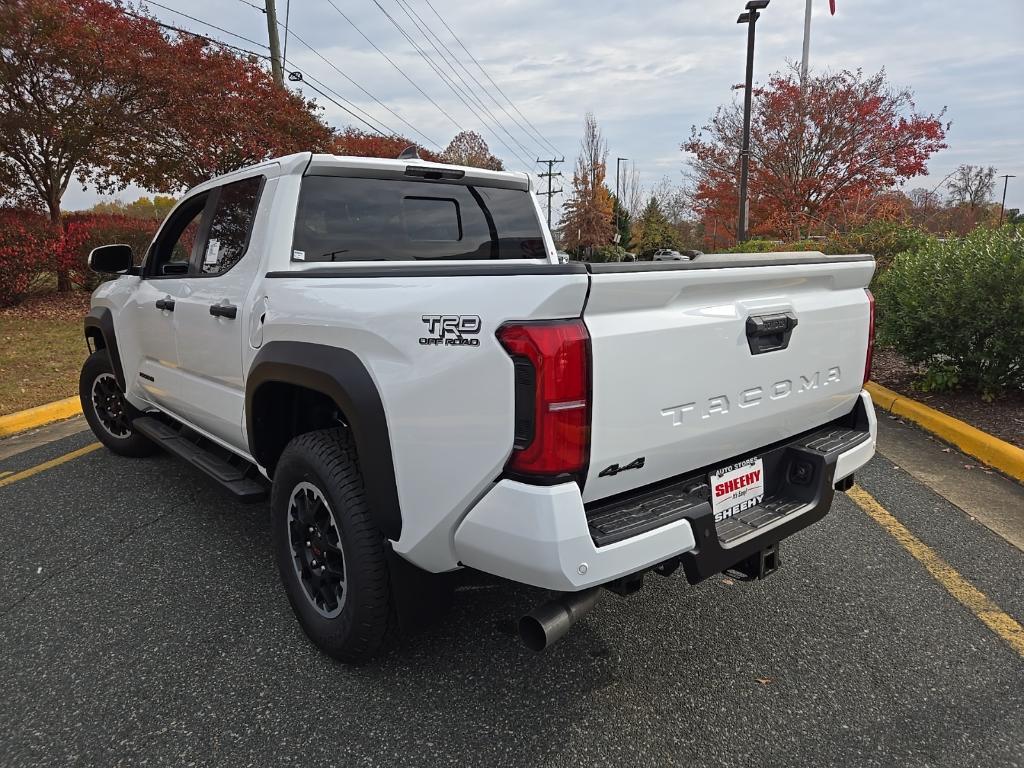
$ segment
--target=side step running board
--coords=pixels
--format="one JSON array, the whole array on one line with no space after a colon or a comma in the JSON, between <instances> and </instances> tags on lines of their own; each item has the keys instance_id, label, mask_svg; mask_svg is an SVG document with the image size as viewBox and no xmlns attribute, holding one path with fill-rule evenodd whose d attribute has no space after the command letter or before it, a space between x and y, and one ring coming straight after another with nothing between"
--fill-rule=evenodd
<instances>
[{"instance_id":1,"label":"side step running board","mask_svg":"<svg viewBox=\"0 0 1024 768\"><path fill-rule=\"evenodd\" d=\"M133 420L133 428L169 452L176 455L202 471L239 500L245 502L256 502L264 500L267 496L268 486L253 466L185 427L173 426L155 417L141 416Z\"/></svg>"}]
</instances>

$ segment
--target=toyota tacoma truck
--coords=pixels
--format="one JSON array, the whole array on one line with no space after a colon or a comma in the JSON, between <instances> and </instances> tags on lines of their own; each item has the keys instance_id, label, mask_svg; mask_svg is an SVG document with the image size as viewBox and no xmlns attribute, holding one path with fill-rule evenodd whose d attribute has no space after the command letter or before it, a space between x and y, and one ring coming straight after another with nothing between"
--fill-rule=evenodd
<instances>
[{"instance_id":1,"label":"toyota tacoma truck","mask_svg":"<svg viewBox=\"0 0 1024 768\"><path fill-rule=\"evenodd\" d=\"M332 657L356 663L374 656L392 633L413 624L459 569L472 569L554 593L519 624L526 645L539 650L558 638L594 602L601 587L624 596L640 588L646 574L671 575L678 567L692 584L724 571L753 580L778 568L780 541L821 519L875 449L876 421L864 384L870 371L873 339L872 256L799 253L705 255L682 261L593 264L560 262L526 175L408 160L367 159L304 153L282 157L204 183L184 195L138 260L127 245L100 246L89 255L92 270L114 277L95 290L84 328L91 353L81 372L80 394L85 416L99 440L114 453L137 458L162 449L183 458L241 500L269 499L273 550L290 606L310 640Z\"/></svg>"}]
</instances>

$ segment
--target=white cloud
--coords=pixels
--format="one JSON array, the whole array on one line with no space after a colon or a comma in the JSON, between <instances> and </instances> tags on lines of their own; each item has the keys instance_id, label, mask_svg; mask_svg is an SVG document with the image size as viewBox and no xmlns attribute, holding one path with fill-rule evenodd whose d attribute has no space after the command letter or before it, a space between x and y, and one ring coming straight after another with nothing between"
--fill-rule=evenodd
<instances>
[{"instance_id":1,"label":"white cloud","mask_svg":"<svg viewBox=\"0 0 1024 768\"><path fill-rule=\"evenodd\" d=\"M461 0L430 0L527 118L567 157L562 169L570 178L584 112L594 111L608 138L612 157L629 156L649 184L683 169L685 160L679 146L693 124L704 124L717 105L733 98L730 86L743 80L746 29L735 23L743 1L661 0L633 3L605 0L494 0L484 3ZM919 110L933 113L948 105L950 149L936 155L929 167L935 182L960 163L991 165L1024 178L1024 90L1019 77L1022 47L1019 38L1024 12L1019 0L925 4L872 0L838 0L838 15L830 18L825 0L814 0L811 67L875 70L885 66L894 85L913 87ZM375 51L325 0L291 3L291 28L397 113L441 144L458 129ZM482 131L494 151L512 167L521 165L499 141L498 136L526 155L502 133L486 129L446 86L370 0L333 1L422 88L464 127ZM759 80L801 57L803 1L774 0L759 22L755 74ZM165 4L257 40L266 38L265 16L235 0L170 0ZM288 51L292 66L310 73L393 128L412 132L291 38ZM424 0L406 0L483 82L487 82L450 38ZM551 156L526 132L506 122L506 126L535 156ZM430 52L395 0L379 1ZM206 33L201 26L154 7L160 19ZM328 103L326 114L335 126L352 122L348 116ZM1024 208L1024 183L1013 186L1007 204ZM507 120L490 99L481 97L498 118ZM89 197L75 194L67 202L87 205ZM282 19L284 0L277 0Z\"/></svg>"}]
</instances>

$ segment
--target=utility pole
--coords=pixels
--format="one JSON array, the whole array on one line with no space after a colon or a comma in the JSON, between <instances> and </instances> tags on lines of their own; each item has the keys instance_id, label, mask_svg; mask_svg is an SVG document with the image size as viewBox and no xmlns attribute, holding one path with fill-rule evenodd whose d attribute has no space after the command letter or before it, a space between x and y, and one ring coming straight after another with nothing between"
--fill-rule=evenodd
<instances>
[{"instance_id":1,"label":"utility pole","mask_svg":"<svg viewBox=\"0 0 1024 768\"><path fill-rule=\"evenodd\" d=\"M278 87L284 88L284 79L281 50L276 11L275 0L265 0L265 13L267 18L269 45L273 79Z\"/></svg>"},{"instance_id":2,"label":"utility pole","mask_svg":"<svg viewBox=\"0 0 1024 768\"><path fill-rule=\"evenodd\" d=\"M553 165L564 162L564 156L560 159L549 159L547 160L537 159L537 164L547 164L549 170L545 173L539 173L538 176L542 178L547 178L547 192L538 192L537 194L547 196L547 221L549 230L551 229L552 217L552 201L553 195L561 193L562 189L553 190L552 185L553 177L562 176L561 172L553 172Z\"/></svg>"},{"instance_id":3,"label":"utility pole","mask_svg":"<svg viewBox=\"0 0 1024 768\"><path fill-rule=\"evenodd\" d=\"M753 64L756 20L760 17L759 11L765 9L771 0L750 0L745 7L747 11L739 16L737 23L748 25L743 129L739 197L739 214L737 232L737 242L745 242L747 238L747 196L750 149L750 129L752 100Z\"/></svg>"},{"instance_id":4,"label":"utility pole","mask_svg":"<svg viewBox=\"0 0 1024 768\"><path fill-rule=\"evenodd\" d=\"M1001 177L1004 178L1004 191L1002 197L1000 216L999 221L999 225L1002 225L1003 220L1004 216L1006 195L1007 195L1008 180L1011 178L1015 178L1017 176L1008 174Z\"/></svg>"}]
</instances>

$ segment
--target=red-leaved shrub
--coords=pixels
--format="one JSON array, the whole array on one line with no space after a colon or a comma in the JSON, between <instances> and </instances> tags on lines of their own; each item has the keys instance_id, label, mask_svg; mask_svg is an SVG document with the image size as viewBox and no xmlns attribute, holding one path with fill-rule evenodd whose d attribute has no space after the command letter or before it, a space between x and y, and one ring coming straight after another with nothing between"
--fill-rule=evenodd
<instances>
[{"instance_id":1,"label":"red-leaved shrub","mask_svg":"<svg viewBox=\"0 0 1024 768\"><path fill-rule=\"evenodd\" d=\"M29 210L0 208L0 306L9 306L19 303L38 283L49 265L57 240L57 230L46 217Z\"/></svg>"},{"instance_id":2,"label":"red-leaved shrub","mask_svg":"<svg viewBox=\"0 0 1024 768\"><path fill-rule=\"evenodd\" d=\"M91 291L104 279L89 270L87 263L88 254L94 248L105 244L122 243L131 245L136 257L136 263L140 262L159 224L156 219L141 219L118 215L81 213L74 213L64 217L64 234L54 255L56 266L68 271L74 284Z\"/></svg>"}]
</instances>

